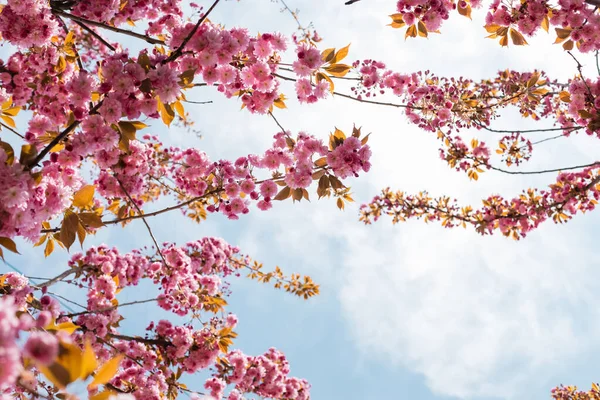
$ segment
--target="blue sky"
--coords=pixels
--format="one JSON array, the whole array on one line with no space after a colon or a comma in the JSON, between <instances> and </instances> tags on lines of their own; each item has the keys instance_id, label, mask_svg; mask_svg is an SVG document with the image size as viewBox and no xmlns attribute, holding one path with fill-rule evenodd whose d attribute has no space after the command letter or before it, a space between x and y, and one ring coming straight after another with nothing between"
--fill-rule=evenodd
<instances>
[{"instance_id":1,"label":"blue sky","mask_svg":"<svg viewBox=\"0 0 600 400\"><path fill-rule=\"evenodd\" d=\"M280 124L296 133L302 129L325 139L334 126L349 132L353 123L372 133L373 169L352 183L356 204L340 212L332 201L324 200L292 204L284 201L265 213L256 210L234 222L214 215L199 226L175 213L149 219L158 240L181 243L207 236L220 236L269 267L280 266L285 272L307 274L321 285L322 295L306 302L247 279L234 281L230 309L240 317L238 347L250 354L260 354L272 346L282 349L289 358L294 375L306 378L312 383L314 400L407 398L423 400L548 398L549 389L560 382L586 387L599 377L595 362L600 355L598 299L597 213L577 218L563 227L547 224L519 243L499 237L482 237L469 230L447 230L417 222L394 226L387 219L367 228L358 221L358 206L387 186L412 192L427 189L433 194L448 194L471 204L491 193L515 195L524 187L552 182L554 175L516 178L486 171L476 183L446 167L437 155L436 138L409 125L400 110L366 105L335 97L308 107L290 100L286 110L276 110ZM564 81L576 73L574 61L557 46L551 46L554 37L541 32L527 47L503 49L491 39L484 39L483 10L473 12L473 22L456 15L429 39L404 40L403 31L385 27L396 4L391 0L365 0L347 8L342 1L287 0L290 7L301 9L300 18L306 23L312 21L324 39L323 47L342 47L351 42L349 59L379 59L403 73L427 69L441 75L489 78L500 69L530 70L537 67ZM192 101L214 100L210 105L187 105L203 135L202 139L177 128L166 129L156 122L147 132L158 133L166 143L200 147L213 158L232 158L266 149L278 128L268 116L249 115L235 100L227 100L211 89L201 88L186 95ZM243 25L256 32L279 30L290 35L296 23L272 1L222 1L210 18L229 26ZM522 168L528 170L585 163L596 160L599 147L596 139L576 136L539 145L531 161ZM66 254L58 252L45 260L39 248L32 250L21 242L22 256L8 255L7 259L30 275L53 276L65 267ZM103 228L85 247L104 242L126 250L152 244L143 224L139 220L124 228ZM157 315L154 307L140 306L130 312L124 328L133 333ZM527 129L536 126L509 111L494 127ZM132 288L119 294L120 302L151 297ZM589 77L594 73L592 58L580 57ZM491 143L490 133L467 132L464 137L478 136ZM293 98L293 87L283 85L285 93ZM200 387L202 380L191 378L189 382ZM147 211L161 208L157 204L146 206ZM19 128L25 128L25 119L19 119ZM58 291L70 294L67 286ZM549 127L549 120L537 126Z\"/></svg>"}]
</instances>

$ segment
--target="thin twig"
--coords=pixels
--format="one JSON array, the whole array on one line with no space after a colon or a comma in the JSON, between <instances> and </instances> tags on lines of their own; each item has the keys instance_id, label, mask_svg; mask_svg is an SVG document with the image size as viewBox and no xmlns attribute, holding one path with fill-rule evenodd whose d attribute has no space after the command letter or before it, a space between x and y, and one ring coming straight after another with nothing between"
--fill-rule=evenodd
<instances>
[{"instance_id":1,"label":"thin twig","mask_svg":"<svg viewBox=\"0 0 600 400\"><path fill-rule=\"evenodd\" d=\"M52 278L45 282L38 285L36 285L36 287L41 289L42 288L47 287L59 282L66 277L70 275L84 270L90 267L88 266L83 266L80 268L72 268L63 272L57 276L53 278Z\"/></svg>"},{"instance_id":2,"label":"thin twig","mask_svg":"<svg viewBox=\"0 0 600 400\"><path fill-rule=\"evenodd\" d=\"M212 101L198 101L184 100L184 102L192 104L211 104L214 102Z\"/></svg>"},{"instance_id":3,"label":"thin twig","mask_svg":"<svg viewBox=\"0 0 600 400\"><path fill-rule=\"evenodd\" d=\"M133 199L120 180L114 175L113 175L119 184L121 188L128 198L132 204L136 209L147 229L151 238L155 245L158 253L163 261L165 266L169 265L168 264L154 235L151 228L146 219L142 211L137 204Z\"/></svg>"},{"instance_id":4,"label":"thin twig","mask_svg":"<svg viewBox=\"0 0 600 400\"><path fill-rule=\"evenodd\" d=\"M539 132L564 131L573 131L585 128L582 126L573 127L559 128L545 128L525 130L503 130L493 129L486 126L476 121L473 121L474 124L479 127L490 132L499 133L534 133Z\"/></svg>"},{"instance_id":5,"label":"thin twig","mask_svg":"<svg viewBox=\"0 0 600 400\"><path fill-rule=\"evenodd\" d=\"M116 52L116 48L107 41L100 35L82 22L75 20L74 22L82 28L88 32L98 40L105 46L109 48L111 50Z\"/></svg>"},{"instance_id":6,"label":"thin twig","mask_svg":"<svg viewBox=\"0 0 600 400\"><path fill-rule=\"evenodd\" d=\"M25 139L25 137L21 134L11 127L1 122L0 121L0 126L1 126L7 129L18 136L23 139Z\"/></svg>"},{"instance_id":7,"label":"thin twig","mask_svg":"<svg viewBox=\"0 0 600 400\"><path fill-rule=\"evenodd\" d=\"M71 20L81 22L88 25L97 27L143 40L151 44L156 44L165 45L166 43L162 40L153 38L146 35L140 34L136 32L111 26L106 24L94 21L70 14L59 10L53 9L52 13L56 15L62 16Z\"/></svg>"},{"instance_id":8,"label":"thin twig","mask_svg":"<svg viewBox=\"0 0 600 400\"><path fill-rule=\"evenodd\" d=\"M67 302L77 306L84 309L88 308L76 302L54 292L49 291L46 293L48 293ZM60 317L56 319L60 319Z\"/></svg>"},{"instance_id":9,"label":"thin twig","mask_svg":"<svg viewBox=\"0 0 600 400\"><path fill-rule=\"evenodd\" d=\"M564 171L584 168L596 166L600 165L600 161L588 164L568 167L549 169L545 170L533 171L512 171L506 170L489 165L486 165L491 169L500 172L513 175L535 175L549 173Z\"/></svg>"},{"instance_id":10,"label":"thin twig","mask_svg":"<svg viewBox=\"0 0 600 400\"><path fill-rule=\"evenodd\" d=\"M157 301L157 298L149 299L122 303L117 305L96 310L88 310L80 312L69 314L65 314L60 316L63 317L72 318L80 315L93 314L106 312L114 310L118 308L131 305L142 304Z\"/></svg>"},{"instance_id":11,"label":"thin twig","mask_svg":"<svg viewBox=\"0 0 600 400\"><path fill-rule=\"evenodd\" d=\"M281 130L281 132L287 135L286 132L287 132L283 126L282 126L274 115L270 110L269 113L268 113L276 123Z\"/></svg>"},{"instance_id":12,"label":"thin twig","mask_svg":"<svg viewBox=\"0 0 600 400\"><path fill-rule=\"evenodd\" d=\"M568 54L573 58L577 65L577 69L579 73L580 77L582 81L586 87L592 103L592 105L597 112L600 112L600 111L596 106L594 100L595 97L592 92L586 80L583 75L582 70L583 66L582 65L577 58L573 55L571 51L567 51Z\"/></svg>"},{"instance_id":13,"label":"thin twig","mask_svg":"<svg viewBox=\"0 0 600 400\"><path fill-rule=\"evenodd\" d=\"M194 27L186 37L178 48L170 54L170 55L167 59L163 60L162 64L166 64L173 61L179 57L187 44L196 32L200 26L206 19L219 2L221 0L215 0L211 6L202 16L198 21Z\"/></svg>"},{"instance_id":14,"label":"thin twig","mask_svg":"<svg viewBox=\"0 0 600 400\"><path fill-rule=\"evenodd\" d=\"M31 169L32 167L36 165L49 153L51 149L70 134L82 121L75 120L49 143L32 161L27 164L27 169ZM104 100L100 100L89 112L90 115L94 114L101 106Z\"/></svg>"}]
</instances>

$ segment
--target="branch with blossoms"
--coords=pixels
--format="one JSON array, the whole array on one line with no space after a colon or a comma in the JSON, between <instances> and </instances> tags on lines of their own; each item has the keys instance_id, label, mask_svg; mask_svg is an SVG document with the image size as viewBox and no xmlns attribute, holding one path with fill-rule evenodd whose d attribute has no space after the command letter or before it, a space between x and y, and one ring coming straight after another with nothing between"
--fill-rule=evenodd
<instances>
[{"instance_id":1,"label":"branch with blossoms","mask_svg":"<svg viewBox=\"0 0 600 400\"><path fill-rule=\"evenodd\" d=\"M249 357L238 351L228 350L236 336L237 316L226 312L227 280L241 268L247 268L265 282L276 278L276 287L283 284L288 285L287 290L299 296L310 297L319 291L309 278L303 284L293 275L291 279L285 278L278 267L273 275L262 273L260 264L238 255L239 250L216 238L206 238L180 247L170 244L163 244L164 259L155 260L139 251L123 254L106 246L94 247L82 254L75 254L69 262L69 269L42 285L31 286L25 277L15 273L0 275L1 304L4 311L3 321L9 328L3 335L4 348L9 352L3 354L3 361L11 372L0 385L15 384L15 393L21 393L24 376L33 375L37 379L25 387L30 391L46 390L51 398L77 381L86 381L90 400L118 393L134 393L138 396L150 396L157 391L174 398L186 388L179 380L183 375L213 367L214 373L206 382L205 387L213 396L221 396L231 380L222 373L223 360L243 359L244 372L237 372L241 379L230 391L234 396L252 393L275 398L307 399L309 386L306 381L288 377L289 369L283 355L274 349L259 357ZM132 336L119 332L122 307L142 304L155 301L164 310L180 316L202 314L210 317L198 327L191 323L177 327L164 319L149 324L146 336ZM48 287L58 284L71 274L75 274L74 282L88 288L86 310L67 314L48 292ZM117 299L122 290L139 285L144 279L162 283L158 298L120 303ZM274 363L280 366L266 374L263 368ZM25 344L18 344L17 339L26 336ZM24 366L20 366L20 356L28 360ZM282 388L272 382L285 382ZM16 310L23 311L19 321ZM53 385L45 385L42 377Z\"/></svg>"}]
</instances>

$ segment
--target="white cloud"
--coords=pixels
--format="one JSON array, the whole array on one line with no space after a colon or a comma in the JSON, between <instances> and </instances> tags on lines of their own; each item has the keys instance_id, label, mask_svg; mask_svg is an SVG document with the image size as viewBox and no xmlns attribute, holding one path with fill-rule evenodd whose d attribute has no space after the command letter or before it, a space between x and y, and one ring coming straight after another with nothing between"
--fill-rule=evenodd
<instances>
[{"instance_id":1,"label":"white cloud","mask_svg":"<svg viewBox=\"0 0 600 400\"><path fill-rule=\"evenodd\" d=\"M249 217L261 222L239 244L247 243L258 257L270 254L279 261L295 260L293 269L311 273L326 289L339 288L339 298L358 347L365 354L422 374L433 392L465 398L496 397L511 399L547 397L549 389L572 370L581 377L592 379L579 360L587 353L600 354L596 339L600 333L599 312L588 304L598 303L594 282L600 275L596 270L595 245L589 237L598 216L582 216L562 227L549 222L525 240L517 243L500 237L483 238L469 230L447 230L419 222L392 227L386 219L369 228L356 221L355 210L342 215L326 202L291 208L282 205L263 215ZM441 74L479 78L492 75L499 69L529 70L543 67L554 76L564 80L575 73L573 61L556 47L549 46L553 38L544 34L530 41L531 47L507 50L483 38L481 15L472 22L460 20L444 25L442 36L404 42L402 32L384 28L386 11L393 12L393 2L372 1L346 9L331 1L315 11L296 1L303 9L302 18L314 21L329 46L341 46L352 40L351 57L383 59L403 72L429 68ZM513 196L532 184L543 186L554 179L553 175L517 178L485 172L479 183L469 183L465 175L451 171L437 158L435 137L407 125L401 112L393 108L388 110L334 98L315 107L292 108L280 118L284 125L322 135L336 125L343 129L354 121L373 133L374 169L355 185L357 199L364 201L386 185L412 192L428 188L432 194L449 194L470 203L494 192ZM564 166L594 159L598 149L597 140L581 137L544 144L525 169ZM530 123L511 117L497 121L498 126L530 127ZM489 134L485 139L492 144L495 136ZM275 237L275 243L262 239Z\"/></svg>"}]
</instances>

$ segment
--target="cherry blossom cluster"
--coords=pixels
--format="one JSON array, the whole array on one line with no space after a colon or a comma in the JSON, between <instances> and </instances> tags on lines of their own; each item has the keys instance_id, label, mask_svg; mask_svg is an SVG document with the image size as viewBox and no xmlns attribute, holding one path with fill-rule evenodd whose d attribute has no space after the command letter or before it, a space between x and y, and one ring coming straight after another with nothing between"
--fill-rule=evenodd
<instances>
[{"instance_id":1,"label":"cherry blossom cluster","mask_svg":"<svg viewBox=\"0 0 600 400\"><path fill-rule=\"evenodd\" d=\"M561 385L552 389L551 392L552 399L557 400L592 400L596 399L600 397L600 386L593 382L592 387L589 391L583 391L574 386L565 386Z\"/></svg>"},{"instance_id":2,"label":"cherry blossom cluster","mask_svg":"<svg viewBox=\"0 0 600 400\"><path fill-rule=\"evenodd\" d=\"M63 274L40 287L30 286L26 278L12 272L0 276L0 289L4 295L0 299L0 393L37 393L40 388L54 394L52 387L45 384L39 372L46 374L40 367L56 365L66 368L58 358L59 346L91 346L95 358L102 364L109 362L117 353L125 356L110 382L110 389L129 394L136 399L160 400L167 393L178 393L185 388L178 383L182 371L190 374L211 368L212 376L207 379L204 386L215 399L222 399L227 385L235 381L236 386L226 398L242 399L244 395L252 393L276 399L309 399L310 385L304 380L288 376L291 369L283 353L273 349L258 357L247 356L240 351L229 351L238 321L237 315L224 313L226 290L225 278L239 274L239 269L245 267L246 258L237 256L239 250L217 238L205 238L179 247L165 243L156 255L144 255L139 249L125 255L107 246L94 247L81 254L74 255L69 262L69 269L76 277L67 280L68 274ZM145 337L124 335L119 332L119 323L123 318L123 310L116 297L121 290L140 284L143 280L152 280L159 288L158 305L166 310L182 316L191 314L199 321L201 314L209 318L198 327L191 323L178 326L164 319L148 324ZM47 294L48 286L62 281L87 290L87 304L84 311L73 314L65 313L53 296ZM18 340L23 331L27 331L27 340L20 346ZM94 396L100 391L97 387L88 386L89 395ZM73 333L62 330L61 326L74 328ZM230 374L236 365L236 379ZM29 359L30 363L23 364L22 357Z\"/></svg>"},{"instance_id":3,"label":"cherry blossom cluster","mask_svg":"<svg viewBox=\"0 0 600 400\"><path fill-rule=\"evenodd\" d=\"M367 224L377 220L383 215L392 216L394 224L412 218L439 222L446 228L471 225L482 235L489 234L496 230L507 236L517 239L525 236L531 231L550 218L556 223L566 222L576 214L594 210L600 198L600 175L597 167L590 167L577 172L564 172L559 174L555 183L549 185L549 189L541 190L529 189L513 199L506 199L498 195L493 195L484 200L482 208L476 209L469 206L462 207L449 197L431 198L426 191L413 196L400 192L393 192L387 189L369 203L361 206L361 220Z\"/></svg>"},{"instance_id":4,"label":"cherry blossom cluster","mask_svg":"<svg viewBox=\"0 0 600 400\"><path fill-rule=\"evenodd\" d=\"M54 163L44 168L44 173L37 178L25 171L23 165L7 153L5 149L0 149L0 236L9 237L20 236L35 241L39 236L42 223L63 212L72 203L72 194L83 184L78 169L70 166Z\"/></svg>"},{"instance_id":5,"label":"cherry blossom cluster","mask_svg":"<svg viewBox=\"0 0 600 400\"><path fill-rule=\"evenodd\" d=\"M423 22L428 31L434 31L438 30L444 20L448 19L451 11L456 9L456 4L450 0L400 0L397 3L397 12L401 14L403 21L408 25L412 25L419 21Z\"/></svg>"},{"instance_id":6,"label":"cherry blossom cluster","mask_svg":"<svg viewBox=\"0 0 600 400\"><path fill-rule=\"evenodd\" d=\"M306 380L287 376L290 370L288 362L284 354L273 348L263 355L254 357L248 356L237 350L228 353L217 366L217 376L211 381L207 381L206 387L211 390L211 395L220 399L225 385L234 385L234 389L229 393L228 400L242 400L242 393L253 393L266 398L280 398L300 400L308 400L310 386Z\"/></svg>"},{"instance_id":7,"label":"cherry blossom cluster","mask_svg":"<svg viewBox=\"0 0 600 400\"><path fill-rule=\"evenodd\" d=\"M478 82L467 78L447 78L435 76L427 71L410 74L403 74L387 69L384 63L373 60L354 61L353 66L360 75L360 83L351 88L359 100L369 101L376 97L391 94L399 98L409 121L425 131L435 132L442 145L439 156L452 167L469 173L480 172L479 167L486 169L491 167L490 160L491 149L483 141L473 140L469 146L459 134L461 130L469 128L490 129L491 122L498 117L502 109L509 106L516 107L524 118L540 119L554 117L566 136L582 124L590 126L588 133L597 128L593 125L597 114L595 110L595 88L591 89L594 96L589 96L587 86L593 86L591 82L586 84L578 78L572 80L569 87L574 89L575 105L569 98L570 92L563 90L568 87L556 81L549 80L543 72L522 73L514 71L500 71L495 79ZM499 153L503 155L503 162L509 166L530 159L532 146L530 141L519 133L513 133L498 140Z\"/></svg>"},{"instance_id":8,"label":"cherry blossom cluster","mask_svg":"<svg viewBox=\"0 0 600 400\"><path fill-rule=\"evenodd\" d=\"M504 46L508 45L509 34L515 45L527 44L522 35L532 36L541 28L548 31L551 25L555 27L558 38L558 43L565 41L563 47L568 50L572 49L576 43L578 50L584 53L600 49L599 39L600 35L600 17L595 12L596 3L592 1L576 0L560 0L556 6L545 0L507 1L494 0L490 3L486 18L486 28L493 38L498 37L502 38L500 43ZM444 20L449 18L451 11L457 10L459 14L470 18L471 8L480 8L483 3L479 0L461 0L457 2L446 0L399 0L397 4L397 14L392 15L393 22L392 26L399 29L407 24L412 31L408 31L407 36L417 37L417 30L421 36L427 36L427 31L438 31Z\"/></svg>"},{"instance_id":9,"label":"cherry blossom cluster","mask_svg":"<svg viewBox=\"0 0 600 400\"><path fill-rule=\"evenodd\" d=\"M0 397L4 393L27 393L31 391L35 391L38 381L34 374L24 369L22 360L27 359L33 366L46 366L51 364L58 355L59 349L57 336L47 332L43 329L51 322L52 316L48 308L49 302L42 297L40 301L39 310L34 318L30 312L22 313L28 303L28 298L34 290L29 285L28 280L19 274L10 272L1 276L1 285L3 295L0 300Z\"/></svg>"},{"instance_id":10,"label":"cherry blossom cluster","mask_svg":"<svg viewBox=\"0 0 600 400\"><path fill-rule=\"evenodd\" d=\"M8 0L6 5L0 14L0 33L4 39L9 41L16 46L27 48L33 46L41 46L48 42L52 36L55 36L59 30L59 22L52 16L48 1L40 0Z\"/></svg>"}]
</instances>

